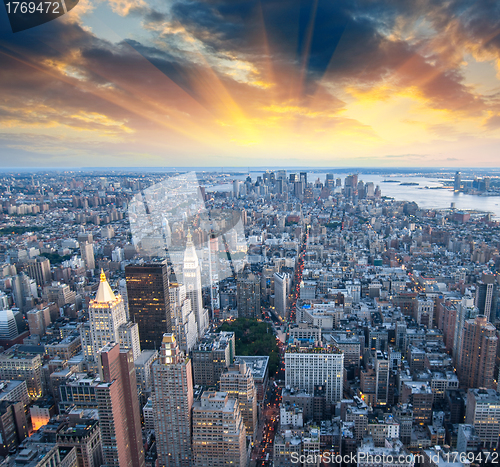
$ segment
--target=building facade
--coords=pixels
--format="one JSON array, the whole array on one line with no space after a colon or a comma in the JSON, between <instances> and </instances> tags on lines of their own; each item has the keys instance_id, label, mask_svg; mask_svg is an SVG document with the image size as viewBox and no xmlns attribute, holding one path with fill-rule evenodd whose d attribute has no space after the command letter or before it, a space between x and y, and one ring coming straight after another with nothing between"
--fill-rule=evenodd
<instances>
[{"instance_id":1,"label":"building facade","mask_svg":"<svg viewBox=\"0 0 500 467\"><path fill-rule=\"evenodd\" d=\"M193 402L193 389L191 360L181 352L173 334L164 334L162 345L160 351L160 356L153 366L154 385L153 402L153 412L159 467L190 467L192 463L191 438L191 413Z\"/></svg>"},{"instance_id":2,"label":"building facade","mask_svg":"<svg viewBox=\"0 0 500 467\"><path fill-rule=\"evenodd\" d=\"M221 392L211 392L207 391L201 396L201 400L194 403L193 408L193 450L194 464L198 467L224 467L231 465L238 467L247 467L246 443L246 434L245 425L239 409L238 401L229 397L229 393Z\"/></svg>"},{"instance_id":3,"label":"building facade","mask_svg":"<svg viewBox=\"0 0 500 467\"><path fill-rule=\"evenodd\" d=\"M155 263L157 264L130 265L125 268L130 321L138 324L141 348L150 350L160 348L164 333L172 333L172 328L170 308L169 290L168 269L166 263Z\"/></svg>"},{"instance_id":4,"label":"building facade","mask_svg":"<svg viewBox=\"0 0 500 467\"><path fill-rule=\"evenodd\" d=\"M96 397L100 422L104 464L108 467L145 467L145 460L142 439L140 413L137 389L137 384L132 354L131 350L120 350L118 343L112 343L105 346L99 353L99 373L101 382L96 388Z\"/></svg>"},{"instance_id":5,"label":"building facade","mask_svg":"<svg viewBox=\"0 0 500 467\"><path fill-rule=\"evenodd\" d=\"M331 403L341 401L343 392L343 372L344 354L335 347L331 347L304 349L291 347L290 351L285 352L285 385L307 391L310 395L314 393L314 386L319 385L326 387L327 401Z\"/></svg>"}]
</instances>

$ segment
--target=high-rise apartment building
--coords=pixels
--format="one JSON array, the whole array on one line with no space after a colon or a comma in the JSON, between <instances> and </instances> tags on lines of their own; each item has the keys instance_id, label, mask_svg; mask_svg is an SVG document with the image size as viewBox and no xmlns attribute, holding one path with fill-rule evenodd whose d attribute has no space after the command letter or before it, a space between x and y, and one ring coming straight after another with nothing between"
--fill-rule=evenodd
<instances>
[{"instance_id":1,"label":"high-rise apartment building","mask_svg":"<svg viewBox=\"0 0 500 467\"><path fill-rule=\"evenodd\" d=\"M456 317L454 322L453 339L452 355L459 367L459 362L462 351L462 341L464 325L465 321L469 319L473 319L477 317L480 312L474 303L474 298L469 294L464 295L460 301L456 303L457 312Z\"/></svg>"},{"instance_id":2,"label":"high-rise apartment building","mask_svg":"<svg viewBox=\"0 0 500 467\"><path fill-rule=\"evenodd\" d=\"M154 378L153 408L155 432L159 462L160 467L188 467L192 466L191 437L191 413L193 402L193 389L191 360L181 352L173 334L164 334L159 359L152 365Z\"/></svg>"},{"instance_id":3,"label":"high-rise apartment building","mask_svg":"<svg viewBox=\"0 0 500 467\"><path fill-rule=\"evenodd\" d=\"M85 264L86 269L89 270L93 270L95 269L95 265L94 252L93 244L85 241L80 244L80 247L81 257Z\"/></svg>"},{"instance_id":4,"label":"high-rise apartment building","mask_svg":"<svg viewBox=\"0 0 500 467\"><path fill-rule=\"evenodd\" d=\"M261 298L260 279L252 273L243 273L237 280L237 299L238 317L251 318L259 318L261 314Z\"/></svg>"},{"instance_id":5,"label":"high-rise apartment building","mask_svg":"<svg viewBox=\"0 0 500 467\"><path fill-rule=\"evenodd\" d=\"M245 362L241 361L231 366L221 375L220 382L220 391L229 393L229 396L238 400L240 410L246 429L246 435L255 436L257 427L257 394L251 369L247 366Z\"/></svg>"},{"instance_id":6,"label":"high-rise apartment building","mask_svg":"<svg viewBox=\"0 0 500 467\"><path fill-rule=\"evenodd\" d=\"M389 383L390 363L387 357L380 355L375 359L375 375L376 379L375 390L375 401L377 406L385 406L388 404L389 394Z\"/></svg>"},{"instance_id":7,"label":"high-rise apartment building","mask_svg":"<svg viewBox=\"0 0 500 467\"><path fill-rule=\"evenodd\" d=\"M207 333L198 343L192 351L193 368L194 378L194 384L212 387L217 386L222 372L233 363L235 352L235 337L234 332L221 332L217 333Z\"/></svg>"},{"instance_id":8,"label":"high-rise apartment building","mask_svg":"<svg viewBox=\"0 0 500 467\"><path fill-rule=\"evenodd\" d=\"M198 259L190 231L188 233L186 247L184 254L183 271L183 281L186 287L186 292L187 296L191 301L191 306L196 318L198 331L198 335L202 337L209 325L208 310L203 307L201 277L201 271Z\"/></svg>"},{"instance_id":9,"label":"high-rise apartment building","mask_svg":"<svg viewBox=\"0 0 500 467\"><path fill-rule=\"evenodd\" d=\"M483 447L487 449L497 449L499 440L500 430L500 394L492 389L476 389L468 389L467 399L465 423L472 425L475 429L475 434L480 438L483 443Z\"/></svg>"},{"instance_id":10,"label":"high-rise apartment building","mask_svg":"<svg viewBox=\"0 0 500 467\"><path fill-rule=\"evenodd\" d=\"M172 332L169 292L168 267L164 262L150 264L126 266L125 270L130 320L138 324L141 349L158 349L161 345L163 334Z\"/></svg>"},{"instance_id":11,"label":"high-rise apartment building","mask_svg":"<svg viewBox=\"0 0 500 467\"><path fill-rule=\"evenodd\" d=\"M496 312L497 292L496 274L482 273L482 279L477 284L476 290L475 303L476 307L479 309L479 313L485 316L490 321L494 321L497 316L491 316L491 311Z\"/></svg>"},{"instance_id":12,"label":"high-rise apartment building","mask_svg":"<svg viewBox=\"0 0 500 467\"><path fill-rule=\"evenodd\" d=\"M205 391L201 397L201 401L196 401L193 405L193 454L195 467L225 467L229 465L237 467L247 467L246 442L246 434L245 425L239 409L239 404L237 400L229 397L227 392L213 392Z\"/></svg>"},{"instance_id":13,"label":"high-rise apartment building","mask_svg":"<svg viewBox=\"0 0 500 467\"><path fill-rule=\"evenodd\" d=\"M145 467L145 461L142 440L141 425L136 376L132 352L131 350L120 350L118 343L111 343L102 348L99 354L99 373L101 382L96 389L96 396L98 408L104 463L107 467Z\"/></svg>"},{"instance_id":14,"label":"high-rise apartment building","mask_svg":"<svg viewBox=\"0 0 500 467\"><path fill-rule=\"evenodd\" d=\"M486 316L479 316L472 320L465 320L462 336L462 345L458 368L459 379L462 387L469 388L495 388L494 379L494 373L496 354L498 339L496 335L496 329L492 324L488 322Z\"/></svg>"},{"instance_id":15,"label":"high-rise apartment building","mask_svg":"<svg viewBox=\"0 0 500 467\"><path fill-rule=\"evenodd\" d=\"M29 259L26 264L28 274L31 278L35 280L38 286L42 287L47 284L50 283L51 279L50 262L47 258L39 256L35 258Z\"/></svg>"},{"instance_id":16,"label":"high-rise apartment building","mask_svg":"<svg viewBox=\"0 0 500 467\"><path fill-rule=\"evenodd\" d=\"M328 402L333 403L341 400L343 392L344 355L340 350L335 347L331 346L320 348L301 348L292 346L285 354L285 385L303 390L310 394L314 394L314 387L317 385L325 386L326 390L326 398Z\"/></svg>"}]
</instances>

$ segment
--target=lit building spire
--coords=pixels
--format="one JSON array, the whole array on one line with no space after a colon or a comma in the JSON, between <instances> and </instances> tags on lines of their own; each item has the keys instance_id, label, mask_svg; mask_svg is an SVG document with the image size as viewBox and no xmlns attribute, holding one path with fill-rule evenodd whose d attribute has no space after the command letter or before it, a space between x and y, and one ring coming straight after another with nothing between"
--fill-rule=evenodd
<instances>
[{"instance_id":1,"label":"lit building spire","mask_svg":"<svg viewBox=\"0 0 500 467\"><path fill-rule=\"evenodd\" d=\"M95 302L100 303L106 303L115 301L116 299L115 295L112 290L108 282L103 270L101 268L100 282L95 299Z\"/></svg>"}]
</instances>

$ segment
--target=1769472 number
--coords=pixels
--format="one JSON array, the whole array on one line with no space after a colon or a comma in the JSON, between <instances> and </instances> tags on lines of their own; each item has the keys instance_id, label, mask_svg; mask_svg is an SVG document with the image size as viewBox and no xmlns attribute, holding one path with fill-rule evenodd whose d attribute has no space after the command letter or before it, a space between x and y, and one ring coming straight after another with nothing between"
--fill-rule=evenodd
<instances>
[{"instance_id":1,"label":"1769472 number","mask_svg":"<svg viewBox=\"0 0 500 467\"><path fill-rule=\"evenodd\" d=\"M46 14L49 13L56 14L60 14L64 12L58 10L62 5L58 2L52 2L42 1L40 2L11 2L4 4L6 5L8 14L14 14L19 13L24 14L28 13L32 14L37 13L42 13Z\"/></svg>"}]
</instances>

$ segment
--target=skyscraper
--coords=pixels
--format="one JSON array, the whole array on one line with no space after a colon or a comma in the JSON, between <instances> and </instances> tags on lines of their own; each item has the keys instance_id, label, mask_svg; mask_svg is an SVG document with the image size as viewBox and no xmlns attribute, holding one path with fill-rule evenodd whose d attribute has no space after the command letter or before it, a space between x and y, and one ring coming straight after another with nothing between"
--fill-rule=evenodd
<instances>
[{"instance_id":1,"label":"skyscraper","mask_svg":"<svg viewBox=\"0 0 500 467\"><path fill-rule=\"evenodd\" d=\"M28 274L31 278L35 280L38 286L42 287L47 284L50 283L51 279L50 262L47 258L40 256L28 260L26 265Z\"/></svg>"},{"instance_id":2,"label":"skyscraper","mask_svg":"<svg viewBox=\"0 0 500 467\"><path fill-rule=\"evenodd\" d=\"M230 465L237 467L246 467L247 463L246 448L246 431L237 400L229 397L227 392L213 392L205 391L200 400L193 404L193 454L195 467L223 467Z\"/></svg>"},{"instance_id":3,"label":"skyscraper","mask_svg":"<svg viewBox=\"0 0 500 467\"><path fill-rule=\"evenodd\" d=\"M235 336L234 332L221 332L217 333L208 333L201 337L198 343L191 353L193 362L194 384L211 387L217 385L220 379L222 372L233 363L235 352Z\"/></svg>"},{"instance_id":4,"label":"skyscraper","mask_svg":"<svg viewBox=\"0 0 500 467\"><path fill-rule=\"evenodd\" d=\"M490 321L494 321L497 316L491 316L491 311L496 312L497 286L496 283L496 275L487 273L482 273L482 279L477 284L476 290L475 305L479 308L479 313L485 316Z\"/></svg>"},{"instance_id":5,"label":"skyscraper","mask_svg":"<svg viewBox=\"0 0 500 467\"><path fill-rule=\"evenodd\" d=\"M259 318L261 314L261 300L260 279L251 273L243 273L237 280L237 299L238 317L253 318Z\"/></svg>"},{"instance_id":6,"label":"skyscraper","mask_svg":"<svg viewBox=\"0 0 500 467\"><path fill-rule=\"evenodd\" d=\"M171 333L172 329L169 294L168 268L164 262L141 265L128 265L125 269L130 320L138 324L141 347L143 349L153 349L160 348L164 333Z\"/></svg>"},{"instance_id":7,"label":"skyscraper","mask_svg":"<svg viewBox=\"0 0 500 467\"><path fill-rule=\"evenodd\" d=\"M480 437L484 448L489 449L496 449L498 446L500 430L500 395L492 389L476 389L468 389L467 399L465 424L474 425L476 435Z\"/></svg>"},{"instance_id":8,"label":"skyscraper","mask_svg":"<svg viewBox=\"0 0 500 467\"><path fill-rule=\"evenodd\" d=\"M189 353L191 349L195 346L198 336L196 321L191 305L191 300L187 298L185 284L171 283L169 288L170 294L170 300L172 327L173 333L177 337L177 341L181 350L186 353Z\"/></svg>"},{"instance_id":9,"label":"skyscraper","mask_svg":"<svg viewBox=\"0 0 500 467\"><path fill-rule=\"evenodd\" d=\"M155 432L159 462L160 467L190 467L192 463L191 440L191 411L193 403L193 389L191 360L182 354L173 334L164 334L160 352L160 358L153 365L154 384L153 407Z\"/></svg>"},{"instance_id":10,"label":"skyscraper","mask_svg":"<svg viewBox=\"0 0 500 467\"><path fill-rule=\"evenodd\" d=\"M140 353L140 347L138 329L137 324L131 323L127 323L126 313L123 300L119 294L115 296L106 278L105 273L101 271L100 282L95 299L90 302L89 309L89 316L90 334L82 334L82 341L83 351L86 358L91 361L96 361L100 350L110 342L120 343L123 349L131 349L134 359L138 357Z\"/></svg>"},{"instance_id":11,"label":"skyscraper","mask_svg":"<svg viewBox=\"0 0 500 467\"><path fill-rule=\"evenodd\" d=\"M198 335L202 337L209 325L208 310L203 308L201 277L201 272L197 254L192 240L192 236L190 232L188 232L187 237L186 249L184 253L183 274L183 280L186 287L187 296L191 301L191 305L195 315L198 331Z\"/></svg>"},{"instance_id":12,"label":"skyscraper","mask_svg":"<svg viewBox=\"0 0 500 467\"><path fill-rule=\"evenodd\" d=\"M108 467L145 467L145 461L142 440L141 425L136 376L133 358L131 350L120 350L118 343L110 343L99 352L99 373L101 382L96 389L96 397L98 408L104 463Z\"/></svg>"},{"instance_id":13,"label":"skyscraper","mask_svg":"<svg viewBox=\"0 0 500 467\"><path fill-rule=\"evenodd\" d=\"M335 187L335 181L334 174L328 174L327 172L325 180L325 185L326 187L331 189Z\"/></svg>"},{"instance_id":14,"label":"skyscraper","mask_svg":"<svg viewBox=\"0 0 500 467\"><path fill-rule=\"evenodd\" d=\"M287 274L281 273L274 273L274 282L275 310L277 315L285 320L287 313L287 298L288 278Z\"/></svg>"},{"instance_id":15,"label":"skyscraper","mask_svg":"<svg viewBox=\"0 0 500 467\"><path fill-rule=\"evenodd\" d=\"M220 391L229 393L229 396L238 400L240 411L242 415L246 430L247 435L255 437L257 426L257 394L251 369L247 366L245 362L241 361L232 365L221 375L220 382Z\"/></svg>"},{"instance_id":16,"label":"skyscraper","mask_svg":"<svg viewBox=\"0 0 500 467\"><path fill-rule=\"evenodd\" d=\"M80 245L81 258L85 262L85 266L87 270L94 270L95 268L95 264L93 244L84 241Z\"/></svg>"},{"instance_id":17,"label":"skyscraper","mask_svg":"<svg viewBox=\"0 0 500 467\"><path fill-rule=\"evenodd\" d=\"M385 358L382 352L378 352L378 355L375 361L376 386L375 388L376 392L375 401L378 406L388 404L389 386L389 382L390 364L389 360Z\"/></svg>"},{"instance_id":18,"label":"skyscraper","mask_svg":"<svg viewBox=\"0 0 500 467\"><path fill-rule=\"evenodd\" d=\"M466 388L497 388L494 384L494 372L497 342L496 329L492 324L488 322L486 316L479 316L472 320L466 320L464 324L461 353L458 367L460 384Z\"/></svg>"},{"instance_id":19,"label":"skyscraper","mask_svg":"<svg viewBox=\"0 0 500 467\"><path fill-rule=\"evenodd\" d=\"M454 181L454 191L456 192L460 191L461 185L461 174L458 170L455 174Z\"/></svg>"}]
</instances>

